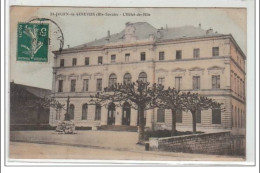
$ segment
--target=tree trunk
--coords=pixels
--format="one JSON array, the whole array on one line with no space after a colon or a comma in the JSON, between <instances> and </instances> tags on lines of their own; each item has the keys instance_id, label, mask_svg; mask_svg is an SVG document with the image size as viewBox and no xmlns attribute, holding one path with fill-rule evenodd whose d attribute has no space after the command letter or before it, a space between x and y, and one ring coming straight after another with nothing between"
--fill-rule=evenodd
<instances>
[{"instance_id":1,"label":"tree trunk","mask_svg":"<svg viewBox=\"0 0 260 173\"><path fill-rule=\"evenodd\" d=\"M193 129L193 133L196 133L196 111L191 111L192 115L192 119Z\"/></svg>"},{"instance_id":2,"label":"tree trunk","mask_svg":"<svg viewBox=\"0 0 260 173\"><path fill-rule=\"evenodd\" d=\"M139 133L138 144L144 144L144 108L143 108L139 106L138 109L139 123L139 128L138 126Z\"/></svg>"},{"instance_id":3,"label":"tree trunk","mask_svg":"<svg viewBox=\"0 0 260 173\"><path fill-rule=\"evenodd\" d=\"M174 136L175 136L177 131L176 128L176 110L173 110L172 108L172 130L171 135Z\"/></svg>"}]
</instances>

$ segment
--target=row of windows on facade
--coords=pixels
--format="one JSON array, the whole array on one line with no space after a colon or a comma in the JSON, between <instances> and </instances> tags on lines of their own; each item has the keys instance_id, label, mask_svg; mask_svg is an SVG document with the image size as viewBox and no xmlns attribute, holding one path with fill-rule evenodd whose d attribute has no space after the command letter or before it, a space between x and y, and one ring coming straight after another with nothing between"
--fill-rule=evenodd
<instances>
[{"instance_id":1,"label":"row of windows on facade","mask_svg":"<svg viewBox=\"0 0 260 173\"><path fill-rule=\"evenodd\" d=\"M212 109L212 124L221 124L221 110L219 109ZM160 123L165 123L165 109L157 109L157 122ZM82 105L82 114L81 119L83 120L87 120L88 118L88 104L86 103ZM95 120L101 120L101 105L97 104L95 107ZM182 123L183 121L183 112L179 110L177 111L176 112L176 122L178 123ZM199 110L197 111L196 112L196 123L201 123L201 111ZM74 106L72 103L69 108L69 112L71 115L71 119L74 119ZM60 112L57 112L56 114L56 118L57 120L60 119Z\"/></svg>"},{"instance_id":2,"label":"row of windows on facade","mask_svg":"<svg viewBox=\"0 0 260 173\"><path fill-rule=\"evenodd\" d=\"M243 97L245 96L244 89L245 85L243 80L235 73L234 73L231 75L232 89L235 93L236 94L239 96Z\"/></svg>"},{"instance_id":3,"label":"row of windows on facade","mask_svg":"<svg viewBox=\"0 0 260 173\"><path fill-rule=\"evenodd\" d=\"M233 123L233 127L240 128L245 128L245 111L241 109L240 109L237 107L232 105L232 113Z\"/></svg>"},{"instance_id":4,"label":"row of windows on facade","mask_svg":"<svg viewBox=\"0 0 260 173\"><path fill-rule=\"evenodd\" d=\"M97 121L101 120L101 106L100 104L96 104L95 107L95 120ZM87 120L88 104L86 103L87 104L83 104L82 109L82 120ZM72 104L70 104L69 109L70 119L73 120L74 120L74 112L75 106ZM61 118L61 112L60 110L56 110L56 120L60 120Z\"/></svg>"},{"instance_id":5,"label":"row of windows on facade","mask_svg":"<svg viewBox=\"0 0 260 173\"><path fill-rule=\"evenodd\" d=\"M219 89L220 87L220 75L212 75L212 89ZM193 76L193 80L192 87L194 90L199 90L200 88L200 76ZM177 90L181 90L182 88L182 77L175 77L175 89ZM109 81L108 85L109 87L117 83L117 77L114 73L109 76ZM102 78L98 78L96 81L96 91L102 91ZM89 79L83 79L83 86L82 91L89 91ZM126 73L123 80L125 84L131 83L132 79L131 75L128 73ZM138 80L146 82L147 80L147 75L145 72L141 72L139 75ZM76 81L77 80L73 79L71 81L70 91L72 92L76 92ZM58 91L59 92L63 92L63 80L59 80ZM158 80L158 84L164 85L165 83L165 78L163 77L159 77Z\"/></svg>"},{"instance_id":6,"label":"row of windows on facade","mask_svg":"<svg viewBox=\"0 0 260 173\"><path fill-rule=\"evenodd\" d=\"M212 124L221 124L221 109L212 109ZM165 123L165 109L157 109L157 122ZM182 114L183 112L179 110L177 111L176 112L176 122L178 123L182 123L182 119L183 115ZM198 110L196 112L196 123L201 123L201 112L202 111Z\"/></svg>"},{"instance_id":7,"label":"row of windows on facade","mask_svg":"<svg viewBox=\"0 0 260 173\"><path fill-rule=\"evenodd\" d=\"M199 58L200 56L200 50L201 49L197 48L193 50L193 58ZM212 50L212 56L219 56L219 47L213 47ZM176 60L182 59L182 50L177 50L176 53ZM165 59L165 52L161 51L163 52L159 52L159 60L162 61ZM140 61L145 61L146 59L146 54L145 52L141 52L140 55ZM98 65L104 64L103 63L103 58L102 56L98 56ZM128 54L125 54L125 62L129 62L130 57L130 53L126 53ZM116 55L114 54L115 55L111 55L111 63L115 63L116 61ZM85 57L85 65L89 65L90 63L90 59L89 57ZM72 66L76 66L77 64L77 58L73 58L72 61ZM64 67L64 59L61 59L60 62L60 67Z\"/></svg>"}]
</instances>

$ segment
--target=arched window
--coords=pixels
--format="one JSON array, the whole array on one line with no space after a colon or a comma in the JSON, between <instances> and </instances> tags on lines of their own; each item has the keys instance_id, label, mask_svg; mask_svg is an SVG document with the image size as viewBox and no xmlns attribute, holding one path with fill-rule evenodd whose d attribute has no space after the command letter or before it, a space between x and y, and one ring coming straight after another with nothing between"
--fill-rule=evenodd
<instances>
[{"instance_id":1,"label":"arched window","mask_svg":"<svg viewBox=\"0 0 260 173\"><path fill-rule=\"evenodd\" d=\"M145 72L141 72L139 75L138 80L140 81L147 82L147 74Z\"/></svg>"},{"instance_id":2,"label":"arched window","mask_svg":"<svg viewBox=\"0 0 260 173\"><path fill-rule=\"evenodd\" d=\"M126 73L124 76L124 83L126 84L130 84L131 82L132 77L131 77L130 73Z\"/></svg>"},{"instance_id":3,"label":"arched window","mask_svg":"<svg viewBox=\"0 0 260 173\"><path fill-rule=\"evenodd\" d=\"M117 77L113 72L109 77L109 87L110 87L115 84L117 83Z\"/></svg>"},{"instance_id":4,"label":"arched window","mask_svg":"<svg viewBox=\"0 0 260 173\"><path fill-rule=\"evenodd\" d=\"M82 105L82 120L87 120L88 104L86 104L88 103Z\"/></svg>"},{"instance_id":5,"label":"arched window","mask_svg":"<svg viewBox=\"0 0 260 173\"><path fill-rule=\"evenodd\" d=\"M160 107L157 111L157 122L165 122L165 110L164 109L160 109Z\"/></svg>"},{"instance_id":6,"label":"arched window","mask_svg":"<svg viewBox=\"0 0 260 173\"><path fill-rule=\"evenodd\" d=\"M75 106L72 104L70 104L69 108L70 120L74 120L74 112Z\"/></svg>"}]
</instances>

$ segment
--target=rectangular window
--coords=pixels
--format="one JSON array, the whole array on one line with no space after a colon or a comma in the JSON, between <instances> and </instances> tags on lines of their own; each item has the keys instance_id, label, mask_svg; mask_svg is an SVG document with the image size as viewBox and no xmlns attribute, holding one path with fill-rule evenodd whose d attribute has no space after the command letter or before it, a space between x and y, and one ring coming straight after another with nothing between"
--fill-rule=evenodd
<instances>
[{"instance_id":1,"label":"rectangular window","mask_svg":"<svg viewBox=\"0 0 260 173\"><path fill-rule=\"evenodd\" d=\"M142 52L141 55L141 61L145 61L146 60L146 56L145 52Z\"/></svg>"},{"instance_id":2,"label":"rectangular window","mask_svg":"<svg viewBox=\"0 0 260 173\"><path fill-rule=\"evenodd\" d=\"M97 91L102 91L102 79L98 78L100 79L97 79L97 89L96 87Z\"/></svg>"},{"instance_id":3,"label":"rectangular window","mask_svg":"<svg viewBox=\"0 0 260 173\"><path fill-rule=\"evenodd\" d=\"M101 65L103 62L103 58L104 57L100 56L98 58L98 65Z\"/></svg>"},{"instance_id":4,"label":"rectangular window","mask_svg":"<svg viewBox=\"0 0 260 173\"><path fill-rule=\"evenodd\" d=\"M111 55L111 63L115 63L116 61L116 55Z\"/></svg>"},{"instance_id":5,"label":"rectangular window","mask_svg":"<svg viewBox=\"0 0 260 173\"><path fill-rule=\"evenodd\" d=\"M60 59L60 67L64 67L64 59Z\"/></svg>"},{"instance_id":6,"label":"rectangular window","mask_svg":"<svg viewBox=\"0 0 260 173\"><path fill-rule=\"evenodd\" d=\"M218 109L212 109L212 124L221 124L221 109L220 108Z\"/></svg>"},{"instance_id":7,"label":"rectangular window","mask_svg":"<svg viewBox=\"0 0 260 173\"><path fill-rule=\"evenodd\" d=\"M182 111L181 110L177 110L176 113L176 123L182 123Z\"/></svg>"},{"instance_id":8,"label":"rectangular window","mask_svg":"<svg viewBox=\"0 0 260 173\"><path fill-rule=\"evenodd\" d=\"M159 52L159 60L164 60L164 52Z\"/></svg>"},{"instance_id":9,"label":"rectangular window","mask_svg":"<svg viewBox=\"0 0 260 173\"><path fill-rule=\"evenodd\" d=\"M95 120L101 120L101 105L97 104L96 106L95 113Z\"/></svg>"},{"instance_id":10,"label":"rectangular window","mask_svg":"<svg viewBox=\"0 0 260 173\"><path fill-rule=\"evenodd\" d=\"M125 54L125 62L129 62L130 54Z\"/></svg>"},{"instance_id":11,"label":"rectangular window","mask_svg":"<svg viewBox=\"0 0 260 173\"><path fill-rule=\"evenodd\" d=\"M89 57L85 57L85 65L89 65Z\"/></svg>"},{"instance_id":12,"label":"rectangular window","mask_svg":"<svg viewBox=\"0 0 260 173\"><path fill-rule=\"evenodd\" d=\"M181 90L182 82L182 77L175 77L175 89L177 90Z\"/></svg>"},{"instance_id":13,"label":"rectangular window","mask_svg":"<svg viewBox=\"0 0 260 173\"><path fill-rule=\"evenodd\" d=\"M196 90L200 89L200 76L193 76L193 89Z\"/></svg>"},{"instance_id":14,"label":"rectangular window","mask_svg":"<svg viewBox=\"0 0 260 173\"><path fill-rule=\"evenodd\" d=\"M196 48L198 49L194 49L193 52L193 57L195 58L199 58L200 56L200 49Z\"/></svg>"},{"instance_id":15,"label":"rectangular window","mask_svg":"<svg viewBox=\"0 0 260 173\"><path fill-rule=\"evenodd\" d=\"M88 91L89 81L89 79L84 79L83 82L83 91Z\"/></svg>"},{"instance_id":16,"label":"rectangular window","mask_svg":"<svg viewBox=\"0 0 260 173\"><path fill-rule=\"evenodd\" d=\"M77 64L77 59L75 58L73 58L72 62L72 66L76 66Z\"/></svg>"},{"instance_id":17,"label":"rectangular window","mask_svg":"<svg viewBox=\"0 0 260 173\"><path fill-rule=\"evenodd\" d=\"M181 50L177 50L176 53L176 58L177 60L182 59L182 51Z\"/></svg>"},{"instance_id":18,"label":"rectangular window","mask_svg":"<svg viewBox=\"0 0 260 173\"><path fill-rule=\"evenodd\" d=\"M58 91L59 92L63 92L63 80L59 80Z\"/></svg>"},{"instance_id":19,"label":"rectangular window","mask_svg":"<svg viewBox=\"0 0 260 173\"><path fill-rule=\"evenodd\" d=\"M158 109L157 112L157 122L165 122L165 110L163 109Z\"/></svg>"},{"instance_id":20,"label":"rectangular window","mask_svg":"<svg viewBox=\"0 0 260 173\"><path fill-rule=\"evenodd\" d=\"M212 50L212 56L219 56L219 47L213 47Z\"/></svg>"},{"instance_id":21,"label":"rectangular window","mask_svg":"<svg viewBox=\"0 0 260 173\"><path fill-rule=\"evenodd\" d=\"M72 79L74 80L71 80L71 92L75 92L76 88L76 80Z\"/></svg>"},{"instance_id":22,"label":"rectangular window","mask_svg":"<svg viewBox=\"0 0 260 173\"><path fill-rule=\"evenodd\" d=\"M165 81L165 78L164 77L160 77L159 79L158 77L158 84L164 85Z\"/></svg>"},{"instance_id":23,"label":"rectangular window","mask_svg":"<svg viewBox=\"0 0 260 173\"><path fill-rule=\"evenodd\" d=\"M196 123L201 123L201 110L197 110L195 114L196 116Z\"/></svg>"},{"instance_id":24,"label":"rectangular window","mask_svg":"<svg viewBox=\"0 0 260 173\"><path fill-rule=\"evenodd\" d=\"M220 88L220 75L213 75L212 78L212 87L213 89L217 89Z\"/></svg>"}]
</instances>

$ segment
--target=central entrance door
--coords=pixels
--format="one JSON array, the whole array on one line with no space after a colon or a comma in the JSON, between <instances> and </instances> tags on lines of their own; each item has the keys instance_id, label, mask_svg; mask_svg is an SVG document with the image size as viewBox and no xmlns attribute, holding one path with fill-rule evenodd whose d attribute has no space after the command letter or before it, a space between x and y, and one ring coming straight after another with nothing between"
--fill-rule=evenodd
<instances>
[{"instance_id":1,"label":"central entrance door","mask_svg":"<svg viewBox=\"0 0 260 173\"><path fill-rule=\"evenodd\" d=\"M115 125L115 104L114 103L110 103L108 106L108 120L107 124L110 125Z\"/></svg>"},{"instance_id":2,"label":"central entrance door","mask_svg":"<svg viewBox=\"0 0 260 173\"><path fill-rule=\"evenodd\" d=\"M130 104L127 102L125 102L123 106L122 122L122 125L128 125L129 127L130 123L130 117L131 111Z\"/></svg>"}]
</instances>

